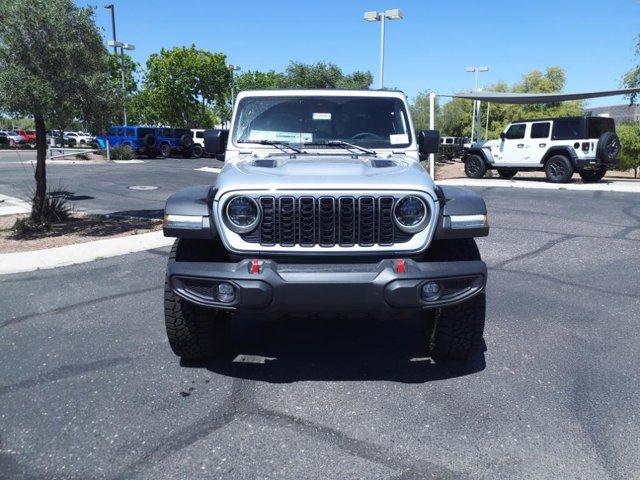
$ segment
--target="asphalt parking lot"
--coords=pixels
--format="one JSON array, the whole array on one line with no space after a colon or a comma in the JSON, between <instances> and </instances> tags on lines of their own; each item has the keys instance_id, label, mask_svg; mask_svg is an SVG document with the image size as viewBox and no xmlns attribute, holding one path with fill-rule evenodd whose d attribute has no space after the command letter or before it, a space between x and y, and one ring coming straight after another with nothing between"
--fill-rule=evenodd
<instances>
[{"instance_id":1,"label":"asphalt parking lot","mask_svg":"<svg viewBox=\"0 0 640 480\"><path fill-rule=\"evenodd\" d=\"M249 318L236 325L233 354L225 360L199 365L183 364L170 352L163 329L162 286L167 249L111 258L73 267L0 277L0 478L57 479L116 478L342 479L487 478L640 478L640 372L640 271L637 264L640 241L640 199L634 194L487 188L479 190L487 201L493 228L489 237L478 242L489 267L486 350L467 365L434 363L426 356L424 331L418 320L373 322L335 318L294 320L273 324L257 336Z\"/></svg>"},{"instance_id":2,"label":"asphalt parking lot","mask_svg":"<svg viewBox=\"0 0 640 480\"><path fill-rule=\"evenodd\" d=\"M47 163L48 188L64 191L76 210L90 213L127 215L145 217L160 217L167 197L176 190L196 184L207 184L213 182L215 173L197 169L208 168L220 168L224 163L208 158L197 159L169 158L120 163L90 162L83 164ZM33 175L34 167L29 162L35 159L35 152L0 152L0 193L22 199L29 199L34 185ZM143 190L135 189L140 186L153 188Z\"/></svg>"}]
</instances>

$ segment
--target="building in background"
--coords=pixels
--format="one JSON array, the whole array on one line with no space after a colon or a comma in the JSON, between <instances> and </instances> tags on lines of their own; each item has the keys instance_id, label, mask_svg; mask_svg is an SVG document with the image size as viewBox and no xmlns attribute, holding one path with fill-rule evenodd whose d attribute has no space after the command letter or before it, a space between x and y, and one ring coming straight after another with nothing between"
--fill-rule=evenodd
<instances>
[{"instance_id":1,"label":"building in background","mask_svg":"<svg viewBox=\"0 0 640 480\"><path fill-rule=\"evenodd\" d=\"M585 111L587 115L602 116L610 117L614 119L616 124L632 122L640 122L640 105L636 104L633 105L625 104L615 105L610 106L586 108Z\"/></svg>"}]
</instances>

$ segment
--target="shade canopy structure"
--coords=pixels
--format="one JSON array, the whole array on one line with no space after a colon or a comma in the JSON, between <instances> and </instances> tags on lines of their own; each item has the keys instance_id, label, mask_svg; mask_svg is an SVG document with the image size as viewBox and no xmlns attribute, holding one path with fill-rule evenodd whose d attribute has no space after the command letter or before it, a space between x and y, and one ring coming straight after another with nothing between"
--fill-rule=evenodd
<instances>
[{"instance_id":1,"label":"shade canopy structure","mask_svg":"<svg viewBox=\"0 0 640 480\"><path fill-rule=\"evenodd\" d=\"M640 88L623 89L574 93L524 93L496 92L484 91L472 93L442 94L437 94L437 96L484 101L493 103L512 104L529 104L556 103L564 101L580 100L610 96L627 95L635 93L640 93Z\"/></svg>"},{"instance_id":2,"label":"shade canopy structure","mask_svg":"<svg viewBox=\"0 0 640 480\"><path fill-rule=\"evenodd\" d=\"M430 93L430 128L434 130L434 104L436 96L443 97L467 99L492 103L513 104L536 104L553 103L611 96L628 95L640 93L640 88L628 88L622 89L573 93L522 93L500 92L483 91L467 93L447 94L442 94ZM429 154L429 168L432 178L435 178L435 154Z\"/></svg>"}]
</instances>

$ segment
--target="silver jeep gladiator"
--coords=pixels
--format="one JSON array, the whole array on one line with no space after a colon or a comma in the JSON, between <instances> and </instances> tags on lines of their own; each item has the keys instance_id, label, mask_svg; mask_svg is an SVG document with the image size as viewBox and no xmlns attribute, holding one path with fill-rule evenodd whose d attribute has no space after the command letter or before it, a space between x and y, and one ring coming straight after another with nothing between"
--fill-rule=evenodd
<instances>
[{"instance_id":1,"label":"silver jeep gladiator","mask_svg":"<svg viewBox=\"0 0 640 480\"><path fill-rule=\"evenodd\" d=\"M238 311L261 318L304 312L356 312L394 320L407 314L422 316L428 327L425 345L431 355L465 359L483 347L487 270L473 238L488 235L487 211L483 199L472 191L455 187L437 187L421 164L420 157L439 151L438 131L414 132L405 94L391 91L276 90L239 93L229 131L211 130L204 132L205 152L224 157L225 164L213 185L194 186L178 191L167 200L163 225L165 235L177 238L170 255L165 284L165 322L170 346L179 357L201 361L224 351L231 321Z\"/></svg>"}]
</instances>

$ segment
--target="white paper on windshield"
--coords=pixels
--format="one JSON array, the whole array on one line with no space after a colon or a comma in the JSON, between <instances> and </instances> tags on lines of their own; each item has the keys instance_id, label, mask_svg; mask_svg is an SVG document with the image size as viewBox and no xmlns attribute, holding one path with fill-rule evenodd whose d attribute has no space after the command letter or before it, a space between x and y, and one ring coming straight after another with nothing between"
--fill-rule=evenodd
<instances>
[{"instance_id":1,"label":"white paper on windshield","mask_svg":"<svg viewBox=\"0 0 640 480\"><path fill-rule=\"evenodd\" d=\"M331 120L331 113L314 112L313 115L313 120Z\"/></svg>"},{"instance_id":2,"label":"white paper on windshield","mask_svg":"<svg viewBox=\"0 0 640 480\"><path fill-rule=\"evenodd\" d=\"M406 134L390 134L389 136L389 140L391 145L405 144L409 143L408 135Z\"/></svg>"},{"instance_id":3,"label":"white paper on windshield","mask_svg":"<svg viewBox=\"0 0 640 480\"><path fill-rule=\"evenodd\" d=\"M313 133L292 132L274 131L252 130L249 135L249 141L259 141L263 140L288 142L295 143L304 143L313 141Z\"/></svg>"}]
</instances>

